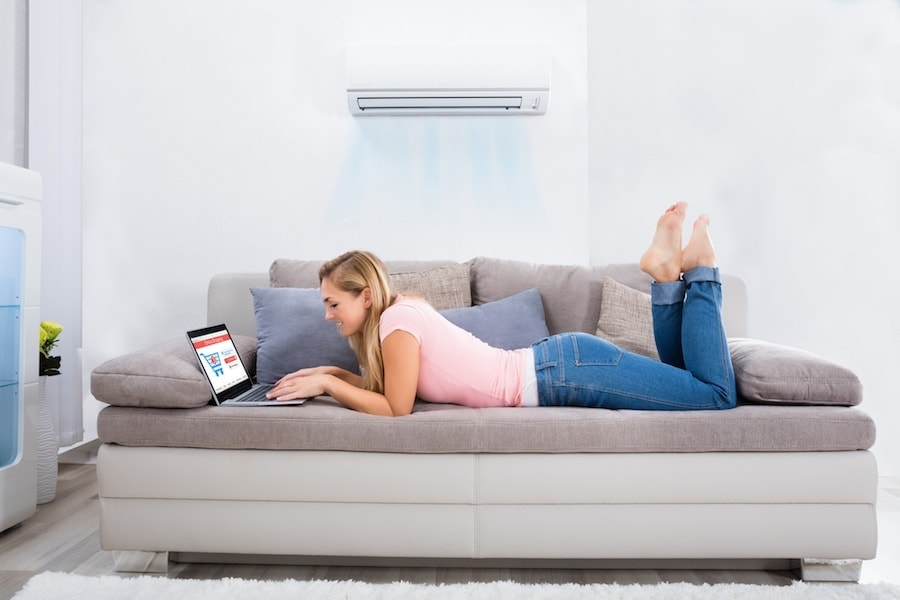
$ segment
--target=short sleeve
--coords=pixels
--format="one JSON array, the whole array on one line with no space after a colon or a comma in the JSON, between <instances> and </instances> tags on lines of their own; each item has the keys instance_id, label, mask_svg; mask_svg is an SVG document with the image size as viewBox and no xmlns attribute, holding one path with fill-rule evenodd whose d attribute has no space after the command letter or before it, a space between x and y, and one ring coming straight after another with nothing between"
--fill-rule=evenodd
<instances>
[{"instance_id":1,"label":"short sleeve","mask_svg":"<svg viewBox=\"0 0 900 600\"><path fill-rule=\"evenodd\" d=\"M422 334L425 324L424 317L418 309L410 303L401 302L397 302L384 311L380 319L379 332L380 340L383 342L386 337L395 331L400 330L405 331L414 336L419 344L421 344Z\"/></svg>"}]
</instances>

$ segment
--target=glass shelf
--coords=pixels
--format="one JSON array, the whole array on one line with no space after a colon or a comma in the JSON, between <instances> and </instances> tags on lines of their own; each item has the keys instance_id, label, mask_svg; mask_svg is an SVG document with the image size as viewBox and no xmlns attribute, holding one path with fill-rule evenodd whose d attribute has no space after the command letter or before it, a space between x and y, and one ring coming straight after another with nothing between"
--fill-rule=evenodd
<instances>
[{"instance_id":1,"label":"glass shelf","mask_svg":"<svg viewBox=\"0 0 900 600\"><path fill-rule=\"evenodd\" d=\"M19 422L21 417L20 376L21 305L24 265L24 235L21 230L8 227L0 227L0 348L4 349L0 357L0 468L11 464L16 460L19 446Z\"/></svg>"}]
</instances>

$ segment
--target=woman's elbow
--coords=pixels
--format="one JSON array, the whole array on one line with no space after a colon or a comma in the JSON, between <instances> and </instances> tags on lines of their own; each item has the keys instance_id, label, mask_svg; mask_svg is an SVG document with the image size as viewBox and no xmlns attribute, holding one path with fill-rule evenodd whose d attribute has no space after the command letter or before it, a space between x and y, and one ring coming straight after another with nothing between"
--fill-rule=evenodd
<instances>
[{"instance_id":1,"label":"woman's elbow","mask_svg":"<svg viewBox=\"0 0 900 600\"><path fill-rule=\"evenodd\" d=\"M397 417L406 416L411 414L414 403L414 398L409 401L397 401L393 402L389 400L387 402L388 416Z\"/></svg>"}]
</instances>

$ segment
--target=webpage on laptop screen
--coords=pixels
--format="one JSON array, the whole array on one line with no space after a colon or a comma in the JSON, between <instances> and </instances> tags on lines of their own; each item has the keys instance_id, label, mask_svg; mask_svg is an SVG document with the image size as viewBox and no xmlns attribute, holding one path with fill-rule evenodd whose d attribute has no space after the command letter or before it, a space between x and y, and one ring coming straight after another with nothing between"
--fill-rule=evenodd
<instances>
[{"instance_id":1,"label":"webpage on laptop screen","mask_svg":"<svg viewBox=\"0 0 900 600\"><path fill-rule=\"evenodd\" d=\"M193 345L201 359L203 366L217 394L218 393L246 379L247 377L232 340L228 334L223 332L216 332L211 334L198 337L192 340Z\"/></svg>"}]
</instances>

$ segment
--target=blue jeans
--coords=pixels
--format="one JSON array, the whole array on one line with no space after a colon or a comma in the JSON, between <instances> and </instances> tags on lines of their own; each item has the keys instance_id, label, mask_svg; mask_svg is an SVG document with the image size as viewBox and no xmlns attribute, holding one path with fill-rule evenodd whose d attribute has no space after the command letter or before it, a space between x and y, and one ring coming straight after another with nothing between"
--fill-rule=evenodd
<instances>
[{"instance_id":1,"label":"blue jeans","mask_svg":"<svg viewBox=\"0 0 900 600\"><path fill-rule=\"evenodd\" d=\"M710 267L698 267L684 274L683 280L653 285L651 291L654 333L660 361L626 351L603 339L584 333L564 333L547 338L533 345L539 403L543 406L578 406L617 409L665 410L696 410L733 408L737 399L734 373L721 316L721 284L718 270Z\"/></svg>"}]
</instances>

